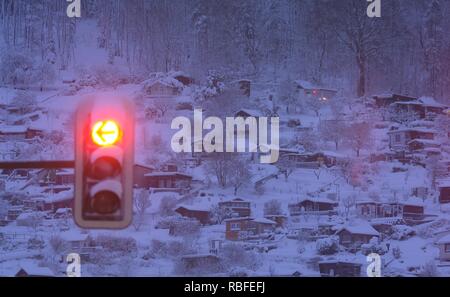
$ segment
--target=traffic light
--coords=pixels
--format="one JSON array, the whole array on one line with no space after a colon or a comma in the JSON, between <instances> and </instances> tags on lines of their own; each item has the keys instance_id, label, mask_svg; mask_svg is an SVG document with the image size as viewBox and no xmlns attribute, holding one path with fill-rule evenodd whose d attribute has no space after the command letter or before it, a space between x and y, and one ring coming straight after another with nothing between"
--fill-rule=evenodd
<instances>
[{"instance_id":1,"label":"traffic light","mask_svg":"<svg viewBox=\"0 0 450 297\"><path fill-rule=\"evenodd\" d=\"M132 103L126 99L103 95L95 97L88 98L81 104L76 113L75 138L75 191L74 214L75 221L81 228L100 228L117 229L126 227L132 222L133 192L134 142L134 108Z\"/></svg>"}]
</instances>

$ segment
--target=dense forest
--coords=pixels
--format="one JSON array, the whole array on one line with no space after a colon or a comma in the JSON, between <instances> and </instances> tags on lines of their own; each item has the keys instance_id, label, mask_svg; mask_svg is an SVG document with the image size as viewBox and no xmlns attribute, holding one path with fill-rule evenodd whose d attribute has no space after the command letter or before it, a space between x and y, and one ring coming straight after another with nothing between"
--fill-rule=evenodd
<instances>
[{"instance_id":1,"label":"dense forest","mask_svg":"<svg viewBox=\"0 0 450 297\"><path fill-rule=\"evenodd\" d=\"M211 70L229 77L245 77L278 84L284 80L300 78L340 89L344 94L361 96L379 92L391 91L414 95L431 95L442 101L448 101L450 89L450 74L448 70L450 62L450 36L444 33L450 29L449 15L450 1L438 0L396 0L382 1L382 18L370 18L366 16L367 1L363 0L247 0L243 1L195 0L82 0L82 18L68 18L66 14L67 2L63 0L0 0L0 13L1 39L0 46L3 84L12 83L19 76L17 72L33 69L34 79L53 80L58 71L72 68L76 63L77 42L75 38L80 23L89 20L99 25L96 32L78 32L82 34L96 34L97 46L108 53L108 64L115 64L118 59L126 61L129 71L136 73L176 70L183 70L200 79Z\"/></svg>"}]
</instances>

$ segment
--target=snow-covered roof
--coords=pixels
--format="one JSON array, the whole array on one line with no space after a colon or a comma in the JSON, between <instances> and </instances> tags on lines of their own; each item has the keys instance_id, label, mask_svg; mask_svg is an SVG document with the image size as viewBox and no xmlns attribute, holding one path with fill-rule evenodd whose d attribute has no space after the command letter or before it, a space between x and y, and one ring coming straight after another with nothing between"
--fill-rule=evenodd
<instances>
[{"instance_id":1,"label":"snow-covered roof","mask_svg":"<svg viewBox=\"0 0 450 297\"><path fill-rule=\"evenodd\" d=\"M66 168L68 169L62 169L57 171L56 174L56 175L60 176L58 175L73 175L74 173L74 169L70 168Z\"/></svg>"},{"instance_id":2,"label":"snow-covered roof","mask_svg":"<svg viewBox=\"0 0 450 297\"><path fill-rule=\"evenodd\" d=\"M21 267L18 272L21 270L25 271L28 275L37 276L55 276L55 274L47 267L41 267L34 265L28 265L25 267Z\"/></svg>"},{"instance_id":3,"label":"snow-covered roof","mask_svg":"<svg viewBox=\"0 0 450 297\"><path fill-rule=\"evenodd\" d=\"M235 114L237 114L241 112L243 112L250 115L251 116L257 117L261 117L265 115L260 111L255 109L251 109L243 108L236 111Z\"/></svg>"},{"instance_id":4,"label":"snow-covered roof","mask_svg":"<svg viewBox=\"0 0 450 297\"><path fill-rule=\"evenodd\" d=\"M446 178L448 179L441 179L437 181L438 188L439 187L450 187L450 178Z\"/></svg>"},{"instance_id":5,"label":"snow-covered roof","mask_svg":"<svg viewBox=\"0 0 450 297\"><path fill-rule=\"evenodd\" d=\"M421 97L420 99L414 100L409 101L397 102L392 103L392 105L418 105L426 107L446 108L447 106L443 104L437 102L434 98L430 97Z\"/></svg>"},{"instance_id":6,"label":"snow-covered roof","mask_svg":"<svg viewBox=\"0 0 450 297\"><path fill-rule=\"evenodd\" d=\"M82 233L81 233L77 231L66 231L68 232L63 232L59 234L63 240L70 242L81 241L85 241L88 239L89 235L90 234Z\"/></svg>"},{"instance_id":7,"label":"snow-covered roof","mask_svg":"<svg viewBox=\"0 0 450 297\"><path fill-rule=\"evenodd\" d=\"M163 172L159 171L161 172L154 172L148 173L143 176L148 177L158 177L175 176L177 175L182 176L192 178L192 176L184 173L178 172Z\"/></svg>"},{"instance_id":8,"label":"snow-covered roof","mask_svg":"<svg viewBox=\"0 0 450 297\"><path fill-rule=\"evenodd\" d=\"M308 81L302 80L295 80L295 83L299 86L304 89L310 90L314 89L321 90L325 90L330 91L337 92L337 90L330 88L328 88L316 85Z\"/></svg>"},{"instance_id":9,"label":"snow-covered roof","mask_svg":"<svg viewBox=\"0 0 450 297\"><path fill-rule=\"evenodd\" d=\"M183 84L178 80L173 77L173 76L162 73L153 73L151 78L146 80L142 83L146 88L154 85L158 83L169 87L178 88L182 88Z\"/></svg>"},{"instance_id":10,"label":"snow-covered roof","mask_svg":"<svg viewBox=\"0 0 450 297\"><path fill-rule=\"evenodd\" d=\"M24 133L26 133L27 129L27 127L26 126L18 125L16 126L4 126L0 127L0 133L7 134Z\"/></svg>"},{"instance_id":11,"label":"snow-covered roof","mask_svg":"<svg viewBox=\"0 0 450 297\"><path fill-rule=\"evenodd\" d=\"M340 231L346 230L351 233L354 234L369 235L378 236L380 235L379 232L374 229L371 225L367 224L360 224L356 225L350 225L344 226L339 229L338 229L337 233L342 232Z\"/></svg>"},{"instance_id":12,"label":"snow-covered roof","mask_svg":"<svg viewBox=\"0 0 450 297\"><path fill-rule=\"evenodd\" d=\"M240 221L247 220L254 220L254 218L252 217L237 217L233 218L225 219L224 222Z\"/></svg>"},{"instance_id":13,"label":"snow-covered roof","mask_svg":"<svg viewBox=\"0 0 450 297\"><path fill-rule=\"evenodd\" d=\"M46 198L45 201L47 203L54 203L68 200L73 199L74 195L72 190L68 190L70 191L63 191L56 194L52 194L51 196Z\"/></svg>"},{"instance_id":14,"label":"snow-covered roof","mask_svg":"<svg viewBox=\"0 0 450 297\"><path fill-rule=\"evenodd\" d=\"M192 205L182 204L178 206L177 209L180 208L184 208L188 210L195 211L199 211L208 212L212 209L211 208L203 204L196 204Z\"/></svg>"},{"instance_id":15,"label":"snow-covered roof","mask_svg":"<svg viewBox=\"0 0 450 297\"><path fill-rule=\"evenodd\" d=\"M392 130L388 131L388 134L394 133L405 132L411 132L428 133L436 133L436 131L431 129L421 128L401 128L403 129Z\"/></svg>"},{"instance_id":16,"label":"snow-covered roof","mask_svg":"<svg viewBox=\"0 0 450 297\"><path fill-rule=\"evenodd\" d=\"M264 224L269 224L273 225L277 223L276 222L272 220L265 218L257 218L253 220L252 221L254 222Z\"/></svg>"},{"instance_id":17,"label":"snow-covered roof","mask_svg":"<svg viewBox=\"0 0 450 297\"><path fill-rule=\"evenodd\" d=\"M390 99L394 97L399 97L408 98L412 100L416 100L418 98L406 95L399 94L393 93L381 93L383 94L378 94L373 96L373 98L382 99Z\"/></svg>"},{"instance_id":18,"label":"snow-covered roof","mask_svg":"<svg viewBox=\"0 0 450 297\"><path fill-rule=\"evenodd\" d=\"M450 242L450 234L448 235L447 235L443 237L437 241L437 244L449 244Z\"/></svg>"},{"instance_id":19,"label":"snow-covered roof","mask_svg":"<svg viewBox=\"0 0 450 297\"><path fill-rule=\"evenodd\" d=\"M299 201L299 203L306 201L309 201L319 203L336 204L338 204L339 203L335 201L324 197L317 197L313 198L305 198Z\"/></svg>"},{"instance_id":20,"label":"snow-covered roof","mask_svg":"<svg viewBox=\"0 0 450 297\"><path fill-rule=\"evenodd\" d=\"M419 143L427 145L439 145L439 142L435 141L436 140L422 139L414 139L410 141L409 140L408 144L415 143Z\"/></svg>"}]
</instances>

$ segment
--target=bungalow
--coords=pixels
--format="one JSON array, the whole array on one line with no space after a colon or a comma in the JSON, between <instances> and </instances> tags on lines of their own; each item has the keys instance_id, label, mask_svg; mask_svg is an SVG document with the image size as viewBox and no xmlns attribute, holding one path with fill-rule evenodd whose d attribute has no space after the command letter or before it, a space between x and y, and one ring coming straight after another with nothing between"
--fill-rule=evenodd
<instances>
[{"instance_id":1,"label":"bungalow","mask_svg":"<svg viewBox=\"0 0 450 297\"><path fill-rule=\"evenodd\" d=\"M394 121L396 116L400 112L408 112L415 113L421 119L438 114L442 114L447 107L446 105L436 102L434 98L428 97L422 97L417 100L397 102L392 103L389 107L392 109L391 114Z\"/></svg>"},{"instance_id":2,"label":"bungalow","mask_svg":"<svg viewBox=\"0 0 450 297\"><path fill-rule=\"evenodd\" d=\"M403 102L414 101L418 99L415 97L408 96L399 94L395 94L391 93L392 94L385 94L377 95L373 96L373 98L377 107L386 107L396 102Z\"/></svg>"},{"instance_id":3,"label":"bungalow","mask_svg":"<svg viewBox=\"0 0 450 297\"><path fill-rule=\"evenodd\" d=\"M444 179L446 180L442 180L438 181L439 195L439 203L443 204L450 203L450 179Z\"/></svg>"},{"instance_id":4,"label":"bungalow","mask_svg":"<svg viewBox=\"0 0 450 297\"><path fill-rule=\"evenodd\" d=\"M184 217L192 218L196 219L203 225L209 224L210 222L210 209L205 207L200 206L182 205L175 209L175 211Z\"/></svg>"},{"instance_id":5,"label":"bungalow","mask_svg":"<svg viewBox=\"0 0 450 297\"><path fill-rule=\"evenodd\" d=\"M283 215L265 215L264 218L275 222L276 224L276 228L285 228L287 224L287 216Z\"/></svg>"},{"instance_id":6,"label":"bungalow","mask_svg":"<svg viewBox=\"0 0 450 297\"><path fill-rule=\"evenodd\" d=\"M412 198L406 201L396 202L387 202L365 201L360 201L356 203L356 208L358 215L364 218L369 219L380 218L397 217L409 220L420 219L424 218L424 206L420 199L416 198Z\"/></svg>"},{"instance_id":7,"label":"bungalow","mask_svg":"<svg viewBox=\"0 0 450 297\"><path fill-rule=\"evenodd\" d=\"M295 82L294 80L295 92L299 95L299 99L310 98L317 98L318 100L325 101L329 100L336 96L336 95L338 91L334 89L318 86L314 84L307 81L301 80L296 80Z\"/></svg>"},{"instance_id":8,"label":"bungalow","mask_svg":"<svg viewBox=\"0 0 450 297\"><path fill-rule=\"evenodd\" d=\"M240 218L231 218L225 220L226 226L225 238L228 240L234 240L232 241L241 240L245 240L252 237L259 237L265 234L273 232L275 230L276 222L263 218L256 219L251 217L242 217Z\"/></svg>"},{"instance_id":9,"label":"bungalow","mask_svg":"<svg viewBox=\"0 0 450 297\"><path fill-rule=\"evenodd\" d=\"M55 174L55 185L73 185L74 183L75 178L74 177L74 170L72 169L59 169L61 170L57 170Z\"/></svg>"},{"instance_id":10,"label":"bungalow","mask_svg":"<svg viewBox=\"0 0 450 297\"><path fill-rule=\"evenodd\" d=\"M363 244L369 243L373 237L379 238L380 236L379 232L377 231L371 226L367 224L367 225L344 226L337 231L335 235L338 235L340 244L346 247L359 247Z\"/></svg>"},{"instance_id":11,"label":"bungalow","mask_svg":"<svg viewBox=\"0 0 450 297\"><path fill-rule=\"evenodd\" d=\"M344 261L332 260L330 261L322 261L318 263L321 276L324 277L357 277L361 276L361 270L362 264L354 262Z\"/></svg>"},{"instance_id":12,"label":"bungalow","mask_svg":"<svg viewBox=\"0 0 450 297\"><path fill-rule=\"evenodd\" d=\"M441 151L440 150L440 146L439 142L433 140L425 139L413 139L407 143L408 147L407 149L411 152L434 151L433 150Z\"/></svg>"},{"instance_id":13,"label":"bungalow","mask_svg":"<svg viewBox=\"0 0 450 297\"><path fill-rule=\"evenodd\" d=\"M50 195L50 197L46 198L44 202L43 209L38 209L41 211L50 211L54 212L58 209L63 208L73 208L73 202L74 198L73 193L72 191L64 191L57 194Z\"/></svg>"},{"instance_id":14,"label":"bungalow","mask_svg":"<svg viewBox=\"0 0 450 297\"><path fill-rule=\"evenodd\" d=\"M439 246L439 257L440 261L450 261L450 235L448 235L443 237L437 241L437 245Z\"/></svg>"},{"instance_id":15,"label":"bungalow","mask_svg":"<svg viewBox=\"0 0 450 297\"><path fill-rule=\"evenodd\" d=\"M220 202L218 204L221 209L223 209L228 210L231 214L231 216L238 217L249 217L251 213L250 202L242 199L240 198L234 198L234 199L226 201Z\"/></svg>"},{"instance_id":16,"label":"bungalow","mask_svg":"<svg viewBox=\"0 0 450 297\"><path fill-rule=\"evenodd\" d=\"M183 173L177 172L152 172L144 175L145 179L145 184L144 184L146 188L152 188L160 190L166 190L183 191L190 188L192 180L192 176Z\"/></svg>"},{"instance_id":17,"label":"bungalow","mask_svg":"<svg viewBox=\"0 0 450 297\"><path fill-rule=\"evenodd\" d=\"M318 197L319 198L306 198L299 202L293 204L289 204L288 207L290 215L293 216L301 215L305 213L322 214L328 214L334 211L335 207L339 206L337 202L326 198L322 198Z\"/></svg>"},{"instance_id":18,"label":"bungalow","mask_svg":"<svg viewBox=\"0 0 450 297\"><path fill-rule=\"evenodd\" d=\"M72 231L66 231L68 232L64 232L60 233L61 239L68 244L69 249L72 251L80 251L85 248L89 247L89 234L76 232Z\"/></svg>"},{"instance_id":19,"label":"bungalow","mask_svg":"<svg viewBox=\"0 0 450 297\"><path fill-rule=\"evenodd\" d=\"M388 132L389 140L389 146L392 151L405 151L409 150L409 146L412 140L416 140L416 139L432 141L434 138L436 132L434 130L419 128L406 128L404 129L392 130ZM412 144L412 148L417 147L414 141Z\"/></svg>"},{"instance_id":20,"label":"bungalow","mask_svg":"<svg viewBox=\"0 0 450 297\"><path fill-rule=\"evenodd\" d=\"M236 110L234 117L242 117L244 118L253 117L257 119L260 117L264 117L265 116L261 111L253 109L241 109L237 111Z\"/></svg>"},{"instance_id":21,"label":"bungalow","mask_svg":"<svg viewBox=\"0 0 450 297\"><path fill-rule=\"evenodd\" d=\"M183 85L182 83L174 78L168 77L160 77L158 78L153 78L143 82L143 87L145 94L149 97L154 97L158 98L165 97L171 97L178 96Z\"/></svg>"},{"instance_id":22,"label":"bungalow","mask_svg":"<svg viewBox=\"0 0 450 297\"><path fill-rule=\"evenodd\" d=\"M327 167L332 167L338 164L345 162L347 158L344 156L333 152L321 151L323 152L307 153L285 153L280 157L284 159L293 162L297 167L304 168L317 168L323 165Z\"/></svg>"},{"instance_id":23,"label":"bungalow","mask_svg":"<svg viewBox=\"0 0 450 297\"><path fill-rule=\"evenodd\" d=\"M33 265L31 265L24 268L21 267L17 273L16 272L15 277L53 277L56 275L47 267L40 267Z\"/></svg>"},{"instance_id":24,"label":"bungalow","mask_svg":"<svg viewBox=\"0 0 450 297\"><path fill-rule=\"evenodd\" d=\"M150 165L146 165L138 163L137 162L134 166L134 170L133 175L134 186L138 188L144 188L147 186L146 179L145 175L153 172L155 169L154 167Z\"/></svg>"},{"instance_id":25,"label":"bungalow","mask_svg":"<svg viewBox=\"0 0 450 297\"><path fill-rule=\"evenodd\" d=\"M3 126L1 127L0 128L0 140L3 141L21 141L33 139L33 138L41 136L43 131L39 129L35 128L28 128L24 126Z\"/></svg>"},{"instance_id":26,"label":"bungalow","mask_svg":"<svg viewBox=\"0 0 450 297\"><path fill-rule=\"evenodd\" d=\"M10 208L9 208L7 212L6 220L9 221L15 221L23 211L23 208L20 206L15 206Z\"/></svg>"}]
</instances>

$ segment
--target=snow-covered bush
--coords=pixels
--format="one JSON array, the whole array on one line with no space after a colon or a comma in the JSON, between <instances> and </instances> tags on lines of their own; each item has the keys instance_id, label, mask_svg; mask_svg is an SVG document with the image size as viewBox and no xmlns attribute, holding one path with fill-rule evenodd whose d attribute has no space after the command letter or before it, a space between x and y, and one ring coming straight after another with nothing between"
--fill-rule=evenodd
<instances>
[{"instance_id":1,"label":"snow-covered bush","mask_svg":"<svg viewBox=\"0 0 450 297\"><path fill-rule=\"evenodd\" d=\"M330 238L325 238L317 240L316 245L316 250L318 254L323 255L332 255L338 252L339 248L339 246L337 238L333 237L328 237Z\"/></svg>"},{"instance_id":2,"label":"snow-covered bush","mask_svg":"<svg viewBox=\"0 0 450 297\"><path fill-rule=\"evenodd\" d=\"M159 208L160 215L164 217L165 216L170 216L174 214L174 209L177 203L177 199L175 197L171 196L164 196L161 200L161 202Z\"/></svg>"},{"instance_id":3,"label":"snow-covered bush","mask_svg":"<svg viewBox=\"0 0 450 297\"><path fill-rule=\"evenodd\" d=\"M364 255L368 255L372 253L375 253L380 255L384 255L387 251L387 249L385 245L380 244L378 238L374 237L369 241L369 243L361 245L361 251Z\"/></svg>"},{"instance_id":4,"label":"snow-covered bush","mask_svg":"<svg viewBox=\"0 0 450 297\"><path fill-rule=\"evenodd\" d=\"M396 259L400 259L401 257L401 252L400 247L394 247L392 250L393 257Z\"/></svg>"},{"instance_id":5,"label":"snow-covered bush","mask_svg":"<svg viewBox=\"0 0 450 297\"><path fill-rule=\"evenodd\" d=\"M135 239L130 237L117 237L106 235L99 235L94 241L97 245L102 247L106 251L115 252L119 252L123 254L132 254L137 253L137 244Z\"/></svg>"},{"instance_id":6,"label":"snow-covered bush","mask_svg":"<svg viewBox=\"0 0 450 297\"><path fill-rule=\"evenodd\" d=\"M50 237L48 241L50 246L52 250L55 254L58 254L62 252L66 249L66 243L61 237L57 235L54 235Z\"/></svg>"},{"instance_id":7,"label":"snow-covered bush","mask_svg":"<svg viewBox=\"0 0 450 297\"><path fill-rule=\"evenodd\" d=\"M33 236L35 237L30 238L27 242L27 248L33 250L38 249L42 249L45 247L45 243L43 239L39 237Z\"/></svg>"},{"instance_id":8,"label":"snow-covered bush","mask_svg":"<svg viewBox=\"0 0 450 297\"><path fill-rule=\"evenodd\" d=\"M258 256L255 252L250 251L246 251L244 247L241 245L233 243L230 243L223 246L220 252L220 255L223 260L225 267L234 267L232 268L241 267L246 268L254 271L261 266L261 262Z\"/></svg>"},{"instance_id":9,"label":"snow-covered bush","mask_svg":"<svg viewBox=\"0 0 450 297\"><path fill-rule=\"evenodd\" d=\"M177 219L179 220L173 220L169 228L169 234L173 236L195 236L199 234L200 230L200 224L198 220L192 219L181 219L183 220Z\"/></svg>"},{"instance_id":10,"label":"snow-covered bush","mask_svg":"<svg viewBox=\"0 0 450 297\"><path fill-rule=\"evenodd\" d=\"M435 263L433 260L430 260L430 261L426 263L421 267L420 272L420 276L423 277L436 277L439 275L436 264Z\"/></svg>"},{"instance_id":11,"label":"snow-covered bush","mask_svg":"<svg viewBox=\"0 0 450 297\"><path fill-rule=\"evenodd\" d=\"M392 239L397 240L405 240L415 235L416 235L416 233L414 229L408 226L404 225L395 225L391 228L393 229L393 233L391 236Z\"/></svg>"},{"instance_id":12,"label":"snow-covered bush","mask_svg":"<svg viewBox=\"0 0 450 297\"><path fill-rule=\"evenodd\" d=\"M178 257L180 256L194 253L195 251L187 241L171 241L165 242L160 240L154 239L151 243L149 252L144 255L144 259L148 260L149 258L166 257Z\"/></svg>"},{"instance_id":13,"label":"snow-covered bush","mask_svg":"<svg viewBox=\"0 0 450 297\"><path fill-rule=\"evenodd\" d=\"M129 83L129 76L121 70L121 68L110 65L100 65L93 68L93 75L98 84L105 86L109 86L116 87L120 85Z\"/></svg>"},{"instance_id":14,"label":"snow-covered bush","mask_svg":"<svg viewBox=\"0 0 450 297\"><path fill-rule=\"evenodd\" d=\"M265 203L264 204L264 214L265 216L270 215L281 215L282 213L281 204L279 200L273 199Z\"/></svg>"},{"instance_id":15,"label":"snow-covered bush","mask_svg":"<svg viewBox=\"0 0 450 297\"><path fill-rule=\"evenodd\" d=\"M16 51L6 51L1 58L0 65L0 77L2 82L6 84L10 84L14 85L21 84L27 84L32 82L34 77L33 69L34 63L32 59L29 55Z\"/></svg>"}]
</instances>

